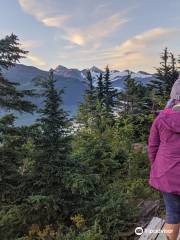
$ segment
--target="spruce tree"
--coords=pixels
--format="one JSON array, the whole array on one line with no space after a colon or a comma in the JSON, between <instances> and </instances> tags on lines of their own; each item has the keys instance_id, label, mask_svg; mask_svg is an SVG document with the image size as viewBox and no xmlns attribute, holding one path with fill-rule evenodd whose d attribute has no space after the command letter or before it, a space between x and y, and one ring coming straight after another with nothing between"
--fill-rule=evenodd
<instances>
[{"instance_id":1,"label":"spruce tree","mask_svg":"<svg viewBox=\"0 0 180 240\"><path fill-rule=\"evenodd\" d=\"M19 235L20 229L18 226L22 220L20 216L19 208L22 203L24 197L28 191L27 185L25 192L21 189L25 184L25 180L19 171L22 163L23 155L22 150L22 146L25 142L25 136L23 136L23 132L21 128L14 125L15 117L11 114L5 116L0 119L0 238L5 240L14 239Z\"/></svg>"},{"instance_id":2,"label":"spruce tree","mask_svg":"<svg viewBox=\"0 0 180 240\"><path fill-rule=\"evenodd\" d=\"M18 173L18 169L20 165L20 162L18 148L19 148L18 143L18 137L19 133L18 128L15 128L14 123L15 117L11 114L5 116L0 119L0 203L7 204L7 205L11 203L11 201L16 201L17 196L17 192L19 185L20 178L20 174Z\"/></svg>"},{"instance_id":3,"label":"spruce tree","mask_svg":"<svg viewBox=\"0 0 180 240\"><path fill-rule=\"evenodd\" d=\"M55 85L56 81L54 78L54 74L52 69L49 73L49 78L45 79L36 79L36 84L42 87L42 95L44 98L43 103L43 107L39 110L40 116L37 121L42 131L40 138L38 139L37 146L38 149L42 150L43 156L47 156L41 159L45 164L44 166L43 162L37 162L37 166L41 168L46 167L50 167L50 162L51 160L54 168L50 169L54 171L58 174L62 174L63 170L62 170L64 162L66 159L67 142L68 130L69 122L67 113L63 109L63 105L62 107L63 102L62 98L63 90L57 91ZM56 182L57 180L51 175L50 179ZM46 168L48 176L49 175L48 170ZM45 178L47 176L42 176ZM57 166L57 173L56 171Z\"/></svg>"},{"instance_id":4,"label":"spruce tree","mask_svg":"<svg viewBox=\"0 0 180 240\"><path fill-rule=\"evenodd\" d=\"M117 91L113 88L112 83L110 77L110 71L108 65L105 70L105 73L103 78L104 92L104 103L107 115L112 117L113 113L113 110L115 106L116 102Z\"/></svg>"},{"instance_id":5,"label":"spruce tree","mask_svg":"<svg viewBox=\"0 0 180 240\"><path fill-rule=\"evenodd\" d=\"M96 109L95 106L95 89L93 85L93 79L90 71L88 69L87 73L88 89L87 88L85 95L86 95L85 99L86 98L87 110L90 115L93 115Z\"/></svg>"},{"instance_id":6,"label":"spruce tree","mask_svg":"<svg viewBox=\"0 0 180 240\"><path fill-rule=\"evenodd\" d=\"M97 80L97 85L96 89L97 93L97 98L100 103L103 103L104 97L104 93L103 78L102 74L101 72Z\"/></svg>"},{"instance_id":7,"label":"spruce tree","mask_svg":"<svg viewBox=\"0 0 180 240\"><path fill-rule=\"evenodd\" d=\"M50 70L49 76L47 79L39 78L35 80L36 84L42 87L42 95L44 98L43 103L43 107L39 110L40 116L37 121L38 122L41 133L36 137L35 142L36 146L35 163L33 175L32 174L34 183L32 187L32 190L36 196L46 203L50 201L51 207L47 207L47 213L52 222L62 217L66 210L65 203L68 196L64 182L68 170L68 166L69 140L70 137L68 129L70 123L69 122L67 113L63 109L63 102L62 98L63 90L57 91L55 85L56 81L54 78L53 70ZM47 223L48 219L43 219L39 216L41 223Z\"/></svg>"},{"instance_id":8,"label":"spruce tree","mask_svg":"<svg viewBox=\"0 0 180 240\"><path fill-rule=\"evenodd\" d=\"M145 87L140 83L131 77L131 73L129 72L125 80L124 81L124 89L118 94L119 104L118 102L119 110L122 112L126 114L139 112L144 110L145 106L145 101L146 87Z\"/></svg>"},{"instance_id":9,"label":"spruce tree","mask_svg":"<svg viewBox=\"0 0 180 240\"><path fill-rule=\"evenodd\" d=\"M5 38L0 40L0 107L7 109L11 109L19 111L30 112L32 112L35 108L35 106L30 102L25 99L26 96L33 96L33 92L30 90L21 90L17 89L17 88L19 84L17 83L8 81L7 79L3 77L2 70L4 69L8 70L9 68L14 66L21 58L25 57L25 56L28 52L21 49L20 46L19 40L17 36L13 34L9 35L11 36L6 36Z\"/></svg>"},{"instance_id":10,"label":"spruce tree","mask_svg":"<svg viewBox=\"0 0 180 240\"><path fill-rule=\"evenodd\" d=\"M20 169L22 165L22 160L24 157L22 149L23 144L26 142L26 137L24 134L23 128L15 126L15 118L12 113L5 116L0 119L0 238L6 240L12 239L16 238L16 233L18 234L17 226L20 221L18 205L21 203L25 193L22 189L22 186L25 186L25 180L22 176ZM20 47L19 41L16 35L12 34L9 36L4 37L6 38L0 40L0 107L6 110L15 110L19 112L31 112L35 109L35 105L25 99L26 96L33 96L33 92L30 90L20 90L19 84L10 81L3 76L3 70L7 70L12 67L17 63L27 54L27 51L22 50ZM26 188L26 192L28 192L28 188Z\"/></svg>"},{"instance_id":11,"label":"spruce tree","mask_svg":"<svg viewBox=\"0 0 180 240\"><path fill-rule=\"evenodd\" d=\"M112 122L112 118L111 114L107 114L107 108L106 110L105 99L106 99L105 94L104 84L103 77L102 73L101 72L97 79L96 94L96 108L97 112L96 117L96 129L97 127L98 131L103 132L107 126L107 123ZM110 117L110 121L108 118L106 117Z\"/></svg>"},{"instance_id":12,"label":"spruce tree","mask_svg":"<svg viewBox=\"0 0 180 240\"><path fill-rule=\"evenodd\" d=\"M84 124L85 126L89 126L93 123L94 119L96 116L96 90L94 86L93 85L93 79L90 70L88 70L87 73L86 77L87 83L87 88L85 91L84 95L84 99L83 103L80 104L79 110L76 118L78 122Z\"/></svg>"},{"instance_id":13,"label":"spruce tree","mask_svg":"<svg viewBox=\"0 0 180 240\"><path fill-rule=\"evenodd\" d=\"M149 88L151 89L155 89L156 94L166 100L169 98L169 95L173 84L176 80L178 76L178 74L176 66L176 61L173 54L169 52L167 48L165 48L163 52L160 57L161 57L160 67L155 69L157 70L157 72L155 77L157 77L151 81L148 85Z\"/></svg>"},{"instance_id":14,"label":"spruce tree","mask_svg":"<svg viewBox=\"0 0 180 240\"><path fill-rule=\"evenodd\" d=\"M177 62L176 58L175 58L173 53L170 53L171 65L171 72L173 84L178 78L179 76L179 74L177 66ZM170 81L170 85L172 88L172 84Z\"/></svg>"},{"instance_id":15,"label":"spruce tree","mask_svg":"<svg viewBox=\"0 0 180 240\"><path fill-rule=\"evenodd\" d=\"M40 116L38 120L42 128L43 132L43 143L44 145L47 141L47 146L43 146L46 148L47 147L58 149L57 148L59 145L59 140L65 136L66 135L68 119L67 118L67 114L63 109L62 103L63 105L62 95L64 92L63 90L57 91L55 86L56 80L54 79L54 75L53 70L50 70L49 74L49 78L44 80L40 83L36 82L38 86L38 83L42 88L43 86L43 91L42 95L44 98L44 102L43 100L44 107L39 110Z\"/></svg>"}]
</instances>

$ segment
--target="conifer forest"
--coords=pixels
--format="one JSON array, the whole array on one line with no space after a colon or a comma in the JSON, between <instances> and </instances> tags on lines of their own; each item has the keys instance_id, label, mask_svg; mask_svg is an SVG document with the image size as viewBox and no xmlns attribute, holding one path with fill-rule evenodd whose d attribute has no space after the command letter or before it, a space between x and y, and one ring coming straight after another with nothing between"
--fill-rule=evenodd
<instances>
[{"instance_id":1,"label":"conifer forest","mask_svg":"<svg viewBox=\"0 0 180 240\"><path fill-rule=\"evenodd\" d=\"M19 38L12 33L0 39L0 105L1 109L0 122L0 240L103 240L136 239L134 229L142 224L142 203L150 201L154 202L160 199L160 195L148 185L149 171L150 165L147 154L147 144L150 127L158 111L164 108L168 99L172 85L178 77L179 57L173 54L169 48L160 49L159 64L155 69L155 78L146 85L134 79L130 71L124 81L124 89L119 91L113 87L110 77L110 70L107 64L104 72L97 77L97 84L94 86L91 71L87 71L86 78L86 89L81 102L75 115L71 116L64 108L63 95L67 89L56 89L56 78L54 71L50 68L48 77L39 76L33 79L34 89L21 89L19 84L6 78L2 71L12 68L27 56L28 52L21 47ZM19 126L15 122L17 117L14 113L26 113L33 114L38 113L38 118L32 124ZM42 108L38 106L28 99L42 98ZM145 222L150 221L146 215ZM161 212L157 214L165 214Z\"/></svg>"}]
</instances>

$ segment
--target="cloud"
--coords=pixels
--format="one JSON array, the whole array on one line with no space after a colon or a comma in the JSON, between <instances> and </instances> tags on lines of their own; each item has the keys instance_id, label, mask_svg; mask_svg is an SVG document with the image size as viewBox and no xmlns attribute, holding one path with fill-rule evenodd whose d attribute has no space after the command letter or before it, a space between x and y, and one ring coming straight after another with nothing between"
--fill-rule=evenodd
<instances>
[{"instance_id":1,"label":"cloud","mask_svg":"<svg viewBox=\"0 0 180 240\"><path fill-rule=\"evenodd\" d=\"M171 50L174 45L174 41L177 41L180 29L172 28L162 28L154 28L149 30L133 36L117 46L108 48L100 47L98 50L94 48L84 48L76 49L76 48L72 50L67 48L65 52L59 56L60 60L69 64L70 59L76 59L75 64L72 60L73 67L78 67L82 65L88 67L95 63L98 67L102 68L108 64L112 69L126 69L128 68L135 71L143 70L151 72L154 72L156 67L159 65L160 59L159 55L165 46L169 46Z\"/></svg>"},{"instance_id":2,"label":"cloud","mask_svg":"<svg viewBox=\"0 0 180 240\"><path fill-rule=\"evenodd\" d=\"M105 15L108 17L101 16L100 19L95 22L91 23L87 22L82 28L82 24L78 27L74 27L74 21L82 17L75 11L74 11L71 16L62 12L64 8L59 9L59 8L55 9L55 8L50 0L36 1L38 0L18 0L21 7L24 11L30 14L43 24L48 27L54 27L61 30L60 35L63 39L69 40L68 41L78 46L84 46L90 44L96 47L101 45L100 42L111 34L117 30L130 20L124 16L124 13L111 13ZM110 4L109 2L98 5L94 7L95 11L104 9L103 10L107 9ZM44 3L42 7L42 2Z\"/></svg>"},{"instance_id":3,"label":"cloud","mask_svg":"<svg viewBox=\"0 0 180 240\"><path fill-rule=\"evenodd\" d=\"M61 15L61 16L50 17L42 18L41 21L43 24L49 27L55 27L57 28L62 26L67 19L69 19L69 16L65 15Z\"/></svg>"},{"instance_id":4,"label":"cloud","mask_svg":"<svg viewBox=\"0 0 180 240\"><path fill-rule=\"evenodd\" d=\"M121 14L115 14L111 16L98 22L89 28L87 34L88 34L88 38L91 39L102 38L106 37L116 30L120 27L122 27L125 23L129 22L129 19L127 19L121 16Z\"/></svg>"},{"instance_id":5,"label":"cloud","mask_svg":"<svg viewBox=\"0 0 180 240\"><path fill-rule=\"evenodd\" d=\"M103 2L105 3L100 3L99 6L98 4L94 10L94 15L104 14L108 14L109 13L111 8L110 9L110 5L113 3L107 2Z\"/></svg>"},{"instance_id":6,"label":"cloud","mask_svg":"<svg viewBox=\"0 0 180 240\"><path fill-rule=\"evenodd\" d=\"M154 43L157 44L158 40L160 40L160 44L164 38L165 41L165 37L169 37L170 35L175 34L175 33L180 30L173 28L155 28L148 31L146 31L129 39L122 44L121 45L118 50L124 53L133 49L140 49L144 49L150 46L151 47Z\"/></svg>"},{"instance_id":7,"label":"cloud","mask_svg":"<svg viewBox=\"0 0 180 240\"><path fill-rule=\"evenodd\" d=\"M21 42L21 47L26 50L29 50L40 47L42 44L40 41L32 40L25 40Z\"/></svg>"},{"instance_id":8,"label":"cloud","mask_svg":"<svg viewBox=\"0 0 180 240\"><path fill-rule=\"evenodd\" d=\"M27 60L30 60L31 63L40 67L43 67L47 65L45 61L41 58L35 55L31 54L30 53L27 57Z\"/></svg>"},{"instance_id":9,"label":"cloud","mask_svg":"<svg viewBox=\"0 0 180 240\"><path fill-rule=\"evenodd\" d=\"M79 5L82 13L76 7L63 1L40 0L18 0L20 5L24 11L33 16L45 26L57 29L55 41L60 42L61 59L68 61L68 59L80 64L95 62L102 66L108 64L114 68L125 68L150 70L155 65L159 64L159 54L163 47L168 46L173 46L172 41L176 40L180 30L175 28L156 27L135 35L114 47L111 43L111 40L119 41L113 36L119 32L121 28L131 20L128 16L131 9L127 9L117 13L117 9L111 8L112 4L108 1L103 1L95 5L96 2L92 0L91 11L87 13L87 17L84 13L86 11L84 1L76 1L83 4ZM40 66L45 65L45 62L37 56L31 55L28 59ZM24 46L28 49L37 48L37 43L29 41L24 43ZM67 14L67 9L72 15ZM99 12L101 14L94 14ZM54 6L58 3L57 7Z\"/></svg>"},{"instance_id":10,"label":"cloud","mask_svg":"<svg viewBox=\"0 0 180 240\"><path fill-rule=\"evenodd\" d=\"M76 32L75 30L71 30L71 33L70 30L68 34L63 36L62 39L63 37L66 41L67 40L72 43L77 45L81 46L85 45L86 41L86 39L84 35L84 34Z\"/></svg>"},{"instance_id":11,"label":"cloud","mask_svg":"<svg viewBox=\"0 0 180 240\"><path fill-rule=\"evenodd\" d=\"M110 64L113 68L127 68L127 67L132 69L137 70L143 69L149 71L153 71L153 68L159 64L159 53L165 46L169 46L169 42L174 39L175 39L177 35L180 31L180 29L172 28L162 28L158 27L160 28L155 28L141 33L132 37L113 49L109 52L108 52L106 56L109 60Z\"/></svg>"},{"instance_id":12,"label":"cloud","mask_svg":"<svg viewBox=\"0 0 180 240\"><path fill-rule=\"evenodd\" d=\"M100 41L105 38L107 37L121 27L130 20L122 16L118 13L119 14L114 14L104 19L99 21L94 24L88 26L87 25L85 29L77 29L69 28L65 29L66 34L63 39L66 39L72 43L82 46L90 44L93 44L97 49L97 46L100 46Z\"/></svg>"},{"instance_id":13,"label":"cloud","mask_svg":"<svg viewBox=\"0 0 180 240\"><path fill-rule=\"evenodd\" d=\"M50 1L44 1L44 4L42 4L43 2L42 1L32 0L18 0L20 5L23 10L29 14L30 14L35 17L35 18L46 26L49 27L54 27L58 28L62 26L70 17L69 15L62 14L58 13L57 15L56 10L51 7Z\"/></svg>"}]
</instances>

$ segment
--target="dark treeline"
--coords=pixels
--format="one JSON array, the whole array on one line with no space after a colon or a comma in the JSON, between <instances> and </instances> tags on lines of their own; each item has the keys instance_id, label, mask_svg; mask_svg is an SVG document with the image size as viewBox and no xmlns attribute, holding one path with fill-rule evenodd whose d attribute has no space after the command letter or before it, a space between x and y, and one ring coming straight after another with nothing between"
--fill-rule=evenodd
<instances>
[{"instance_id":1,"label":"dark treeline","mask_svg":"<svg viewBox=\"0 0 180 240\"><path fill-rule=\"evenodd\" d=\"M178 76L176 60L173 54L166 49L162 52L160 67L156 69L156 78L147 85L143 85L134 79L130 72L125 80L123 91L119 92L113 88L110 76L110 71L107 65L104 74L99 75L96 86L93 85L93 81L90 70L87 74L87 89L84 94L84 101L80 106L75 118L71 119L63 109L63 103L62 98L63 90L58 91L55 87L56 80L51 69L47 79L43 78L34 79L34 84L40 86L43 99L43 107L39 109L27 100L27 96L33 96L39 94L31 90L20 91L16 83L9 82L2 74L3 68L9 69L28 53L21 49L18 38L13 34L0 40L0 106L4 110L33 113L35 111L39 112L39 117L35 123L30 126L16 127L15 118L11 112L0 118L0 239L7 240L114 240L123 239L125 235L137 226L141 218L139 206L139 202L160 198L147 184L149 166L146 149L148 132L154 116L154 112L163 107L169 96L170 89Z\"/></svg>"}]
</instances>

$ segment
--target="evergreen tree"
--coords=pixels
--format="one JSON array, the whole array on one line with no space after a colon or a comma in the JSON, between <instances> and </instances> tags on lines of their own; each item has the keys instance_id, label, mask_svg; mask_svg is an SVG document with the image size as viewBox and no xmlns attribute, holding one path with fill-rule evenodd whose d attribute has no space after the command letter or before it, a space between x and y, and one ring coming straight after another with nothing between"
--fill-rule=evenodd
<instances>
[{"instance_id":1,"label":"evergreen tree","mask_svg":"<svg viewBox=\"0 0 180 240\"><path fill-rule=\"evenodd\" d=\"M125 80L124 81L124 89L118 94L119 104L118 102L119 110L122 112L126 114L129 114L145 111L147 107L146 105L147 97L147 88L144 86L142 84L131 77L131 73L129 72Z\"/></svg>"},{"instance_id":2,"label":"evergreen tree","mask_svg":"<svg viewBox=\"0 0 180 240\"><path fill-rule=\"evenodd\" d=\"M178 79L179 75L179 74L176 64L177 66L177 62L176 58L175 58L173 53L170 53L171 64L172 68L171 66L171 71L173 82L173 83ZM171 85L172 88L172 83L170 83Z\"/></svg>"},{"instance_id":3,"label":"evergreen tree","mask_svg":"<svg viewBox=\"0 0 180 240\"><path fill-rule=\"evenodd\" d=\"M44 98L43 104L43 108L40 109L40 116L38 120L37 119L41 131L40 135L35 139L36 148L35 159L35 163L33 175L32 174L34 183L32 190L36 196L42 200L46 205L47 201L51 206L47 205L47 213L50 219L42 219L42 215L39 216L41 224L46 223L51 219L52 222L57 221L57 219L60 219L67 210L65 205L67 199L69 195L67 191L64 182L68 169L69 137L70 139L68 128L70 123L69 122L67 114L63 109L62 104L62 96L63 90L57 91L55 85L56 80L54 78L53 70L50 70L49 77L48 79L35 79L36 84L42 87L42 94Z\"/></svg>"},{"instance_id":4,"label":"evergreen tree","mask_svg":"<svg viewBox=\"0 0 180 240\"><path fill-rule=\"evenodd\" d=\"M96 111L97 109L96 118L96 129L101 132L103 132L107 126L108 123L112 122L112 116L108 115L107 112L105 104L105 96L104 87L103 76L101 72L97 80L96 93ZM110 117L110 121L109 119L108 117Z\"/></svg>"},{"instance_id":5,"label":"evergreen tree","mask_svg":"<svg viewBox=\"0 0 180 240\"><path fill-rule=\"evenodd\" d=\"M95 89L93 85L93 79L90 71L88 71L87 74L88 85L88 89L87 89L85 94L86 96L86 103L88 108L87 109L88 113L91 115L93 115L96 109L95 106L95 100L96 98L95 93Z\"/></svg>"},{"instance_id":6,"label":"evergreen tree","mask_svg":"<svg viewBox=\"0 0 180 240\"><path fill-rule=\"evenodd\" d=\"M24 196L24 192L22 190L25 183L21 173L20 169L22 165L22 160L25 156L22 150L23 146L26 142L26 136L24 133L23 128L15 126L15 117L11 114L5 116L0 119L0 193L0 238L7 240L15 238L15 232L18 232L17 226L16 224L20 222L19 218L20 220L17 204L22 202ZM35 109L35 105L25 99L26 96L33 96L33 92L30 90L20 90L18 83L8 81L3 75L3 70L7 70L15 65L21 58L25 57L27 51L22 50L19 45L19 41L16 35L12 34L9 36L4 37L6 38L0 40L0 107L6 110L15 110L19 112L31 112ZM28 192L27 188L25 192Z\"/></svg>"},{"instance_id":7,"label":"evergreen tree","mask_svg":"<svg viewBox=\"0 0 180 240\"><path fill-rule=\"evenodd\" d=\"M97 80L97 86L95 87L93 86L92 81L91 73L89 71L87 75L88 83L88 87L84 95L84 101L80 106L77 116L77 121L81 123L85 126L95 130L104 131L104 129L108 126L113 124L114 120L114 113L116 102L117 95L117 91L113 88L112 83L110 79L110 72L108 67L107 65L105 75L100 74Z\"/></svg>"},{"instance_id":8,"label":"evergreen tree","mask_svg":"<svg viewBox=\"0 0 180 240\"><path fill-rule=\"evenodd\" d=\"M62 98L63 90L57 91L55 87L55 82L53 70L50 70L48 79L36 79L36 84L42 87L43 91L42 95L44 98L43 102L44 106L39 110L40 116L37 121L42 131L40 138L38 139L37 146L40 149L45 153L46 158L43 159L47 164L50 160L55 161L51 163L54 164L54 168L57 164L60 171L55 174L62 174L62 169L64 160L66 160L66 155L65 151L67 150L67 140L69 121L67 117L67 113L63 110L62 105ZM40 161L38 164L39 168L43 167L43 161L42 163L42 167ZM51 177L53 182L53 174Z\"/></svg>"},{"instance_id":9,"label":"evergreen tree","mask_svg":"<svg viewBox=\"0 0 180 240\"><path fill-rule=\"evenodd\" d=\"M40 81L36 80L36 84L41 86L42 88L43 86L43 91L42 95L44 98L44 107L39 110L40 116L38 120L43 131L43 144L45 148L47 147L51 149L52 149L52 155L53 153L53 149L57 149L58 148L60 139L67 135L66 134L68 124L67 113L63 110L62 103L63 105L62 95L64 92L63 90L57 91L55 86L56 80L54 79L54 75L53 70L50 70L48 79L40 79ZM45 145L46 143L47 141L47 145Z\"/></svg>"},{"instance_id":10,"label":"evergreen tree","mask_svg":"<svg viewBox=\"0 0 180 240\"><path fill-rule=\"evenodd\" d=\"M93 123L95 116L96 118L96 91L94 86L93 85L93 81L92 76L90 70L88 70L87 73L87 88L85 91L84 98L84 102L80 105L76 120L81 123L87 125L85 126L89 126Z\"/></svg>"},{"instance_id":11,"label":"evergreen tree","mask_svg":"<svg viewBox=\"0 0 180 240\"><path fill-rule=\"evenodd\" d=\"M112 116L113 112L113 108L115 107L116 102L115 100L117 92L113 87L112 84L110 77L110 71L108 66L107 65L105 72L105 74L103 78L104 88L104 101L105 107L107 114Z\"/></svg>"},{"instance_id":12,"label":"evergreen tree","mask_svg":"<svg viewBox=\"0 0 180 240\"><path fill-rule=\"evenodd\" d=\"M104 92L103 77L101 72L97 80L97 85L96 89L97 93L97 98L100 103L103 103L104 97Z\"/></svg>"},{"instance_id":13,"label":"evergreen tree","mask_svg":"<svg viewBox=\"0 0 180 240\"><path fill-rule=\"evenodd\" d=\"M19 111L31 112L36 108L33 104L23 98L25 98L25 96L32 96L33 92L30 90L18 90L17 88L18 84L13 82L8 81L8 80L3 77L2 70L4 69L8 70L8 69L16 64L22 58L27 54L27 51L22 50L19 46L19 40L17 36L13 34L9 35L11 36L6 36L5 38L0 40L0 105L2 108L9 109L13 109Z\"/></svg>"},{"instance_id":14,"label":"evergreen tree","mask_svg":"<svg viewBox=\"0 0 180 240\"><path fill-rule=\"evenodd\" d=\"M18 150L18 144L19 136L18 138L19 133L18 129L14 127L14 123L15 117L11 114L5 116L0 119L0 202L6 204L10 203L11 201L15 201L17 197L17 191L19 186L20 174L18 173L18 169L20 165L20 162Z\"/></svg>"},{"instance_id":15,"label":"evergreen tree","mask_svg":"<svg viewBox=\"0 0 180 240\"><path fill-rule=\"evenodd\" d=\"M155 69L157 70L156 79L152 80L148 85L150 88L151 89L155 89L157 95L161 96L165 101L169 98L169 95L173 84L176 80L178 76L178 74L176 66L176 61L173 54L169 52L167 48L166 47L161 55L161 58L162 62L160 62L160 67ZM170 62L169 60L170 57Z\"/></svg>"}]
</instances>

